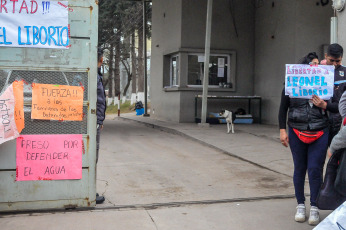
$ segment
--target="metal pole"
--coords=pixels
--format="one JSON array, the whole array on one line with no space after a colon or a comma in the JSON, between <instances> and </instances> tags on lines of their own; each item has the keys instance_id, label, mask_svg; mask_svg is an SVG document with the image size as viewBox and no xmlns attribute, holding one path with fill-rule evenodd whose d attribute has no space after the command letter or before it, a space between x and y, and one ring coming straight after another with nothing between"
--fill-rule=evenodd
<instances>
[{"instance_id":1,"label":"metal pole","mask_svg":"<svg viewBox=\"0 0 346 230\"><path fill-rule=\"evenodd\" d=\"M338 27L337 29L338 23L338 18L336 17L331 17L331 36L330 40L331 40L330 42L331 44L339 42L336 40L338 40L337 37Z\"/></svg>"},{"instance_id":2,"label":"metal pole","mask_svg":"<svg viewBox=\"0 0 346 230\"><path fill-rule=\"evenodd\" d=\"M118 95L118 117L120 117L120 92Z\"/></svg>"},{"instance_id":3,"label":"metal pole","mask_svg":"<svg viewBox=\"0 0 346 230\"><path fill-rule=\"evenodd\" d=\"M143 0L143 48L144 46L143 51L144 69L144 82L145 86L144 87L144 98L145 106L144 104L145 110L143 116L147 117L151 116L146 112L148 111L147 104L147 92L148 88L147 75L147 41L146 36L147 38L146 32L147 22L146 3L146 2L147 1Z\"/></svg>"},{"instance_id":4,"label":"metal pole","mask_svg":"<svg viewBox=\"0 0 346 230\"><path fill-rule=\"evenodd\" d=\"M202 105L201 118L201 124L206 123L207 107L208 84L209 80L209 63L210 49L211 33L212 13L212 6L213 0L208 0L207 11L206 33L205 48L204 72L203 87Z\"/></svg>"}]
</instances>

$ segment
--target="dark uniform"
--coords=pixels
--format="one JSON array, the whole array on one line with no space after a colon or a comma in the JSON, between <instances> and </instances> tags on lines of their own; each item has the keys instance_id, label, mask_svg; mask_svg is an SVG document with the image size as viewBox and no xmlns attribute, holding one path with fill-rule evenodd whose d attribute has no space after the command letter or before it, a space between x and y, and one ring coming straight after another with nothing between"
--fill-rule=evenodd
<instances>
[{"instance_id":1,"label":"dark uniform","mask_svg":"<svg viewBox=\"0 0 346 230\"><path fill-rule=\"evenodd\" d=\"M97 131L96 142L97 146L96 157L96 164L98 161L99 152L100 142L100 137L101 127L105 118L106 104L106 97L103 85L102 78L101 70L99 67L98 71L97 80Z\"/></svg>"},{"instance_id":2,"label":"dark uniform","mask_svg":"<svg viewBox=\"0 0 346 230\"><path fill-rule=\"evenodd\" d=\"M342 121L342 117L338 111L338 107L339 101L344 91L346 91L346 76L345 78L346 71L346 67L341 65L335 69L334 78L334 94L332 98L330 100L327 105L327 110L329 111L330 133L329 139L329 143L330 145L331 141L335 135L339 132L341 125Z\"/></svg>"}]
</instances>

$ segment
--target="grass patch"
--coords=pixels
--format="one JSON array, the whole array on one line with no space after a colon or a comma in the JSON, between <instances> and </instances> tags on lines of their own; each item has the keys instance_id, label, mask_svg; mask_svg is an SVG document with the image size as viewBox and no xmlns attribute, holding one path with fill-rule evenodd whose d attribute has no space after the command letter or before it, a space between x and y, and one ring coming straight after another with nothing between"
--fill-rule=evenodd
<instances>
[{"instance_id":1,"label":"grass patch","mask_svg":"<svg viewBox=\"0 0 346 230\"><path fill-rule=\"evenodd\" d=\"M131 101L126 101L126 102L120 105L120 109L121 113L127 113L134 112L134 110L135 104L131 105L130 102ZM107 106L106 114L117 114L118 112L118 105L111 105Z\"/></svg>"}]
</instances>

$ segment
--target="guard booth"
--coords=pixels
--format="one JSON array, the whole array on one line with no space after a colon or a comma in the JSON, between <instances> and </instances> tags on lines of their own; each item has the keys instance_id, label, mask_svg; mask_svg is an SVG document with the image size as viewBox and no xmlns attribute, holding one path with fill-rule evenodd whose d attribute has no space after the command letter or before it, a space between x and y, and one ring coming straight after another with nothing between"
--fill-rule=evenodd
<instances>
[{"instance_id":1,"label":"guard booth","mask_svg":"<svg viewBox=\"0 0 346 230\"><path fill-rule=\"evenodd\" d=\"M18 138L0 144L0 212L14 211L90 207L95 206L96 182L95 170L96 150L96 124L97 58L98 20L98 1L92 0L48 1L35 0L36 1L20 0L16 2L8 1L0 9L0 70L0 89L2 94L13 82L24 80L23 95L24 101L23 106L25 125ZM29 180L17 180L22 173L17 171L17 140L28 135L36 139L36 144L40 141L44 142L46 136L54 134L57 138L55 144L54 137L50 144L51 155L61 135L79 135L82 144L78 143L80 149L82 145L81 162L77 168L81 168L81 179L53 179L41 177ZM83 89L82 104L83 115L82 120L77 121L66 119L33 119L31 114L33 110L32 103L34 92L31 88L36 84L46 84L59 87L64 86L77 86ZM68 16L68 32L69 42L61 37L64 28L43 28L26 20L15 28L18 32L18 41L9 38L11 28L8 28L10 23L4 23L5 14L24 14L28 15L40 14L41 20L46 20L46 16L53 12L58 6L60 11L65 8ZM29 145L37 150L31 150L28 160L34 160L41 157L47 159L48 155L43 155L37 145ZM45 42L66 47L34 47L34 43L40 43L44 45ZM51 174L57 173L61 168L51 168ZM46 24L54 23L54 20L47 19ZM42 32L54 38L44 38ZM32 153L38 153L42 155L34 157ZM11 46L18 42L21 47ZM34 36L29 30L34 29ZM32 174L28 170L25 174Z\"/></svg>"}]
</instances>

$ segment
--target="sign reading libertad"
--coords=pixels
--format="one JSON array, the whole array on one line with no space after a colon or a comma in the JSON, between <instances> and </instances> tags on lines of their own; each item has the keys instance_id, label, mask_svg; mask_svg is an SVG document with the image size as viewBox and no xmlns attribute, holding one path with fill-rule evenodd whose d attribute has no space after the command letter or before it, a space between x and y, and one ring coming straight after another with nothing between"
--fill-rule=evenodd
<instances>
[{"instance_id":1,"label":"sign reading libertad","mask_svg":"<svg viewBox=\"0 0 346 230\"><path fill-rule=\"evenodd\" d=\"M52 1L30 0L0 0L0 46L11 47L23 47L46 48L62 48L64 49L69 47L69 38L68 15L69 10L67 1Z\"/></svg>"},{"instance_id":2,"label":"sign reading libertad","mask_svg":"<svg viewBox=\"0 0 346 230\"><path fill-rule=\"evenodd\" d=\"M311 99L313 95L317 95L322 99L327 100L333 96L334 82L334 67L329 65L320 65L316 66L291 64L286 64L285 89L285 94L292 98L300 98Z\"/></svg>"}]
</instances>

